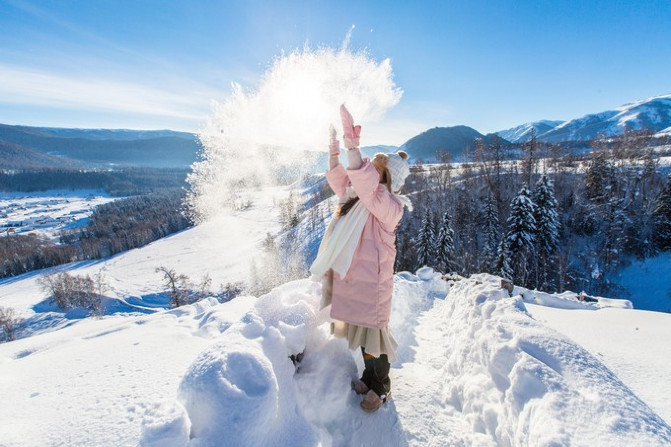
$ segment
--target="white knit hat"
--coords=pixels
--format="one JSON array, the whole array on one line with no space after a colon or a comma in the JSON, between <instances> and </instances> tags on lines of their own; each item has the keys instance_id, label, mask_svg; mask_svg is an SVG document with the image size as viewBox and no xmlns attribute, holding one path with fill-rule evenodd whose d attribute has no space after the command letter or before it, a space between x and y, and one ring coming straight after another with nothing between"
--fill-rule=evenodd
<instances>
[{"instance_id":1,"label":"white knit hat","mask_svg":"<svg viewBox=\"0 0 671 447\"><path fill-rule=\"evenodd\" d=\"M385 154L387 157L387 163L386 167L391 175L392 182L391 186L392 192L396 193L401 189L404 184L406 179L410 172L409 164L407 160L408 156L406 152L400 151L396 153L389 153Z\"/></svg>"}]
</instances>

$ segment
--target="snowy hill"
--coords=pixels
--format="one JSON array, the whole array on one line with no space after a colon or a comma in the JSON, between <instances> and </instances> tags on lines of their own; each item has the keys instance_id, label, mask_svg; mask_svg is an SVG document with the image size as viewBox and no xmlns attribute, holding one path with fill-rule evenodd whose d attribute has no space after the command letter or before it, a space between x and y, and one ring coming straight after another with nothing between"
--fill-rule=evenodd
<instances>
[{"instance_id":1,"label":"snowy hill","mask_svg":"<svg viewBox=\"0 0 671 447\"><path fill-rule=\"evenodd\" d=\"M638 101L610 110L588 115L562 123L551 130L542 134L538 135L538 140L553 143L564 141L581 141L594 139L599 135L612 136L622 134L628 128L633 130L648 129L654 133L661 131L671 126L671 95L663 95Z\"/></svg>"},{"instance_id":2,"label":"snowy hill","mask_svg":"<svg viewBox=\"0 0 671 447\"><path fill-rule=\"evenodd\" d=\"M532 129L535 130L536 136L543 134L553 129L562 123L563 121L543 120L524 124L523 124L510 129L500 131L495 133L504 139L512 143L522 143L530 141Z\"/></svg>"}]
</instances>

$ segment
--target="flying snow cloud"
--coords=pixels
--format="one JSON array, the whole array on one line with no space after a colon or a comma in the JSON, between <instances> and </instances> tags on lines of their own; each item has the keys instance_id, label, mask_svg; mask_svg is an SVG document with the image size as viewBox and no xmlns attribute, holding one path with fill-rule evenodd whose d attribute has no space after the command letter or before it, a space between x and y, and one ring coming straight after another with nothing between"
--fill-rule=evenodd
<instances>
[{"instance_id":1,"label":"flying snow cloud","mask_svg":"<svg viewBox=\"0 0 671 447\"><path fill-rule=\"evenodd\" d=\"M375 61L367 52L351 52L345 45L342 49L322 48L314 50L305 48L277 58L263 76L257 88L248 90L235 83L230 95L225 101L213 104L213 112L199 135L203 146L202 161L195 163L189 179L190 186L189 203L194 216L199 220L208 219L230 204L244 188L263 186L279 180L288 172L296 173L312 163L319 152L326 151L329 123L340 129L339 105L345 103L357 122L365 128L366 124L380 120L388 109L398 103L403 92L394 83L390 60ZM364 132L362 145L375 143L366 141Z\"/></svg>"}]
</instances>

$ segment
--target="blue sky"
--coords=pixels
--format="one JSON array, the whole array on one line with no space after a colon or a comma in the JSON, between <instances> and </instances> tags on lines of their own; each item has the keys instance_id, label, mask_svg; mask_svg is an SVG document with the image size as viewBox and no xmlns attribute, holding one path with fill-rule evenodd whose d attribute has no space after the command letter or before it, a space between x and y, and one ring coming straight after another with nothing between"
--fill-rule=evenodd
<instances>
[{"instance_id":1,"label":"blue sky","mask_svg":"<svg viewBox=\"0 0 671 447\"><path fill-rule=\"evenodd\" d=\"M648 97L671 93L671 0L594 1L392 1L294 1L44 0L38 1L0 0L0 123L71 127L197 130L209 114L211 100L222 100L229 94L232 81L253 89L275 57L306 45L326 45L339 48L353 24L350 49L366 49L376 60L391 59L395 82L404 92L400 103L387 114L395 129L376 138L378 143L399 144L429 127L464 124L486 133L541 119L570 119Z\"/></svg>"}]
</instances>

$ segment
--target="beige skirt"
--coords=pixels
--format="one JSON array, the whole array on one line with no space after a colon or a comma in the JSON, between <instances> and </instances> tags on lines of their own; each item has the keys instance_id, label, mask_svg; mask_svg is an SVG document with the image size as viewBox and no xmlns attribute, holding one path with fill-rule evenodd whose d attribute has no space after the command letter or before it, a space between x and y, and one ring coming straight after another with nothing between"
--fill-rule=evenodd
<instances>
[{"instance_id":1,"label":"beige skirt","mask_svg":"<svg viewBox=\"0 0 671 447\"><path fill-rule=\"evenodd\" d=\"M387 355L389 363L394 363L396 360L396 352L398 345L396 341L386 325L383 329L364 327L335 320L331 325L331 330L334 336L346 339L351 350L357 349L361 346L365 347L365 352L374 356L378 357L383 354Z\"/></svg>"},{"instance_id":2,"label":"beige skirt","mask_svg":"<svg viewBox=\"0 0 671 447\"><path fill-rule=\"evenodd\" d=\"M361 326L341 321L334 320L331 325L331 331L334 336L346 339L351 350L357 349L362 345L367 353L377 357L383 354L387 354L389 363L394 363L396 360L396 352L398 345L387 326L381 329ZM322 298L321 307L324 308L331 305L333 282L333 271L329 270L322 279Z\"/></svg>"}]
</instances>

